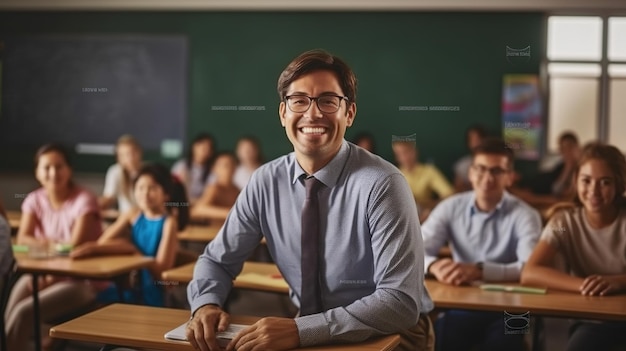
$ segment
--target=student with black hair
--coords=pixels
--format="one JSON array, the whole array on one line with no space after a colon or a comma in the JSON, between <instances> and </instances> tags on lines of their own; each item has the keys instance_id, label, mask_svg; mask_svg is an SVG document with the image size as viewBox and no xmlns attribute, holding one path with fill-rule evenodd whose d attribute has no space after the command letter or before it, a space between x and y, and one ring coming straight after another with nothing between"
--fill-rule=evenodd
<instances>
[{"instance_id":1,"label":"student with black hair","mask_svg":"<svg viewBox=\"0 0 626 351\"><path fill-rule=\"evenodd\" d=\"M187 195L190 202L195 203L202 195L211 177L210 173L214 159L215 142L212 136L206 133L199 133L193 140L188 150L187 157L176 162L173 166L171 171L180 179L187 189Z\"/></svg>"},{"instance_id":2,"label":"student with black hair","mask_svg":"<svg viewBox=\"0 0 626 351\"><path fill-rule=\"evenodd\" d=\"M165 166L154 164L148 164L141 168L134 182L134 195L138 206L123 214L106 230L98 241L86 243L73 250L70 256L76 259L98 255L117 254L132 254L137 253L156 258L151 267L141 270L141 288L142 296L138 296L134 291L125 291L126 301L142 302L152 306L164 306L164 292L161 285L155 284L162 272L173 267L178 249L177 233L187 225L189 217L189 212L185 189L181 182L171 174ZM101 301L117 301L117 288L113 286L101 292L97 298Z\"/></svg>"}]
</instances>

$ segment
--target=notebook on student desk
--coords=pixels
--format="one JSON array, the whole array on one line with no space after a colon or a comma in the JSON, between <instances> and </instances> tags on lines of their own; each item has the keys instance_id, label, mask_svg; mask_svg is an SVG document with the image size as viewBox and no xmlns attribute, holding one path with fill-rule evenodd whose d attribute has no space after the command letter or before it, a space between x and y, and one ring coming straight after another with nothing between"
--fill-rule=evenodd
<instances>
[{"instance_id":1,"label":"notebook on student desk","mask_svg":"<svg viewBox=\"0 0 626 351\"><path fill-rule=\"evenodd\" d=\"M218 332L216 335L217 340L220 347L225 348L232 339L242 330L248 327L248 325L234 324L230 324L226 331L222 332ZM165 339L177 341L187 341L186 332L187 322L186 322L174 329L164 334Z\"/></svg>"}]
</instances>

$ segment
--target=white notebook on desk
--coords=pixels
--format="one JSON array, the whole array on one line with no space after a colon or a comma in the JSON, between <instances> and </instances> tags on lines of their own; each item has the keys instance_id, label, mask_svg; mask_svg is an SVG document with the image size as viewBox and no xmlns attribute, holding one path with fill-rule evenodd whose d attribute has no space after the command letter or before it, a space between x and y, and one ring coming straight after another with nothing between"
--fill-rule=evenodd
<instances>
[{"instance_id":1,"label":"white notebook on desk","mask_svg":"<svg viewBox=\"0 0 626 351\"><path fill-rule=\"evenodd\" d=\"M216 335L218 343L220 347L225 348L232 339L242 330L248 327L248 325L234 324L230 324L226 331L222 332L218 332ZM187 341L186 332L187 322L186 322L174 329L164 334L165 339L179 341Z\"/></svg>"}]
</instances>

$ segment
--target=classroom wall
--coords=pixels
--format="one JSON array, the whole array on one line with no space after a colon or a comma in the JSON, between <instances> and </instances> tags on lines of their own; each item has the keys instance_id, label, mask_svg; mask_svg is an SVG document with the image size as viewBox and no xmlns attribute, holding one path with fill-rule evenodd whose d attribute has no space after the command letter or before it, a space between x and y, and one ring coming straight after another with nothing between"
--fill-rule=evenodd
<instances>
[{"instance_id":1,"label":"classroom wall","mask_svg":"<svg viewBox=\"0 0 626 351\"><path fill-rule=\"evenodd\" d=\"M0 38L17 35L49 33L128 34L185 34L189 40L188 139L200 131L209 131L217 138L219 149L230 149L240 135L253 134L260 138L267 160L290 151L291 147L278 120L277 77L290 60L303 51L313 48L324 48L343 58L353 67L359 80L356 122L347 132L348 139L360 131L369 131L375 135L379 154L391 161L391 136L416 134L423 161L432 161L450 178L453 162L465 152L463 132L471 124L482 123L495 132L501 130L500 105L503 73L538 73L544 38L544 19L541 13L378 13L202 12L153 13L73 12L0 12ZM1 150L0 155L0 172L21 171L32 173L32 150ZM74 158L76 171L101 173L114 159L110 156L92 156L78 155ZM526 63L507 60L505 47L524 48L530 45L532 55ZM456 111L419 111L430 106L448 106ZM146 158L174 162L160 157L156 150L147 150ZM253 106L238 110L224 110L224 106Z\"/></svg>"}]
</instances>

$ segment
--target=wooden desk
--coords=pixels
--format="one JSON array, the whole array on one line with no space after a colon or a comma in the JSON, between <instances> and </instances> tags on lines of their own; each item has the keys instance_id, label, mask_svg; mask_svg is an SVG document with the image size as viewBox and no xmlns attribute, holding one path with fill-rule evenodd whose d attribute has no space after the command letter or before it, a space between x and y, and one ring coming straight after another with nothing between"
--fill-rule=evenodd
<instances>
[{"instance_id":1,"label":"wooden desk","mask_svg":"<svg viewBox=\"0 0 626 351\"><path fill-rule=\"evenodd\" d=\"M7 219L9 223L11 230L17 230L19 227L21 219L21 212L17 211L7 211Z\"/></svg>"},{"instance_id":2,"label":"wooden desk","mask_svg":"<svg viewBox=\"0 0 626 351\"><path fill-rule=\"evenodd\" d=\"M188 241L203 242L207 243L211 241L216 237L218 233L221 228L221 224L219 225L211 225L207 226L191 225L187 226L184 230L178 233L178 239Z\"/></svg>"},{"instance_id":3,"label":"wooden desk","mask_svg":"<svg viewBox=\"0 0 626 351\"><path fill-rule=\"evenodd\" d=\"M590 297L572 293L554 290L550 290L544 295L489 291L484 291L474 286L453 286L441 283L434 280L426 279L425 284L436 308L451 309L461 309L504 312L503 311L518 313L530 311L532 315L573 318L608 320L626 320L626 296L622 295L599 297Z\"/></svg>"},{"instance_id":4,"label":"wooden desk","mask_svg":"<svg viewBox=\"0 0 626 351\"><path fill-rule=\"evenodd\" d=\"M276 265L271 263L249 262L245 262L241 274L234 280L233 285L235 288L255 290L288 294L289 292L289 287L286 282L282 277L275 277L280 274ZM192 280L195 263L191 263L163 272L162 279L168 281L173 281L187 283Z\"/></svg>"},{"instance_id":5,"label":"wooden desk","mask_svg":"<svg viewBox=\"0 0 626 351\"><path fill-rule=\"evenodd\" d=\"M54 327L50 329L50 336L57 338L120 345L131 347L146 348L153 350L182 351L194 351L193 347L188 342L179 342L166 340L163 335L189 319L189 311L173 309L121 304L112 304L101 309ZM357 344L349 345L332 345L321 347L305 348L310 351L335 350L365 351L384 350L392 350L400 343L400 338L397 334L388 336ZM252 324L257 321L260 317L245 317L231 316L231 323Z\"/></svg>"},{"instance_id":6,"label":"wooden desk","mask_svg":"<svg viewBox=\"0 0 626 351\"><path fill-rule=\"evenodd\" d=\"M66 276L79 278L98 279L112 279L136 269L145 268L153 262L153 258L137 255L111 256L102 256L76 260L71 259L68 257L54 257L46 259L37 259L29 258L27 253L16 253L15 256L18 266L18 271L23 273L38 274L46 274Z\"/></svg>"},{"instance_id":7,"label":"wooden desk","mask_svg":"<svg viewBox=\"0 0 626 351\"><path fill-rule=\"evenodd\" d=\"M32 282L34 291L38 292L38 279L39 275L51 274L78 278L95 279L114 280L133 270L146 267L153 262L153 258L136 255L116 256L103 256L77 260L73 260L68 257L55 257L44 259L37 259L29 258L27 253L16 253L15 258L17 262L17 268L18 272L32 274ZM35 344L36 350L41 350L40 329L40 321L39 300L38 293L33 293L34 326Z\"/></svg>"}]
</instances>

